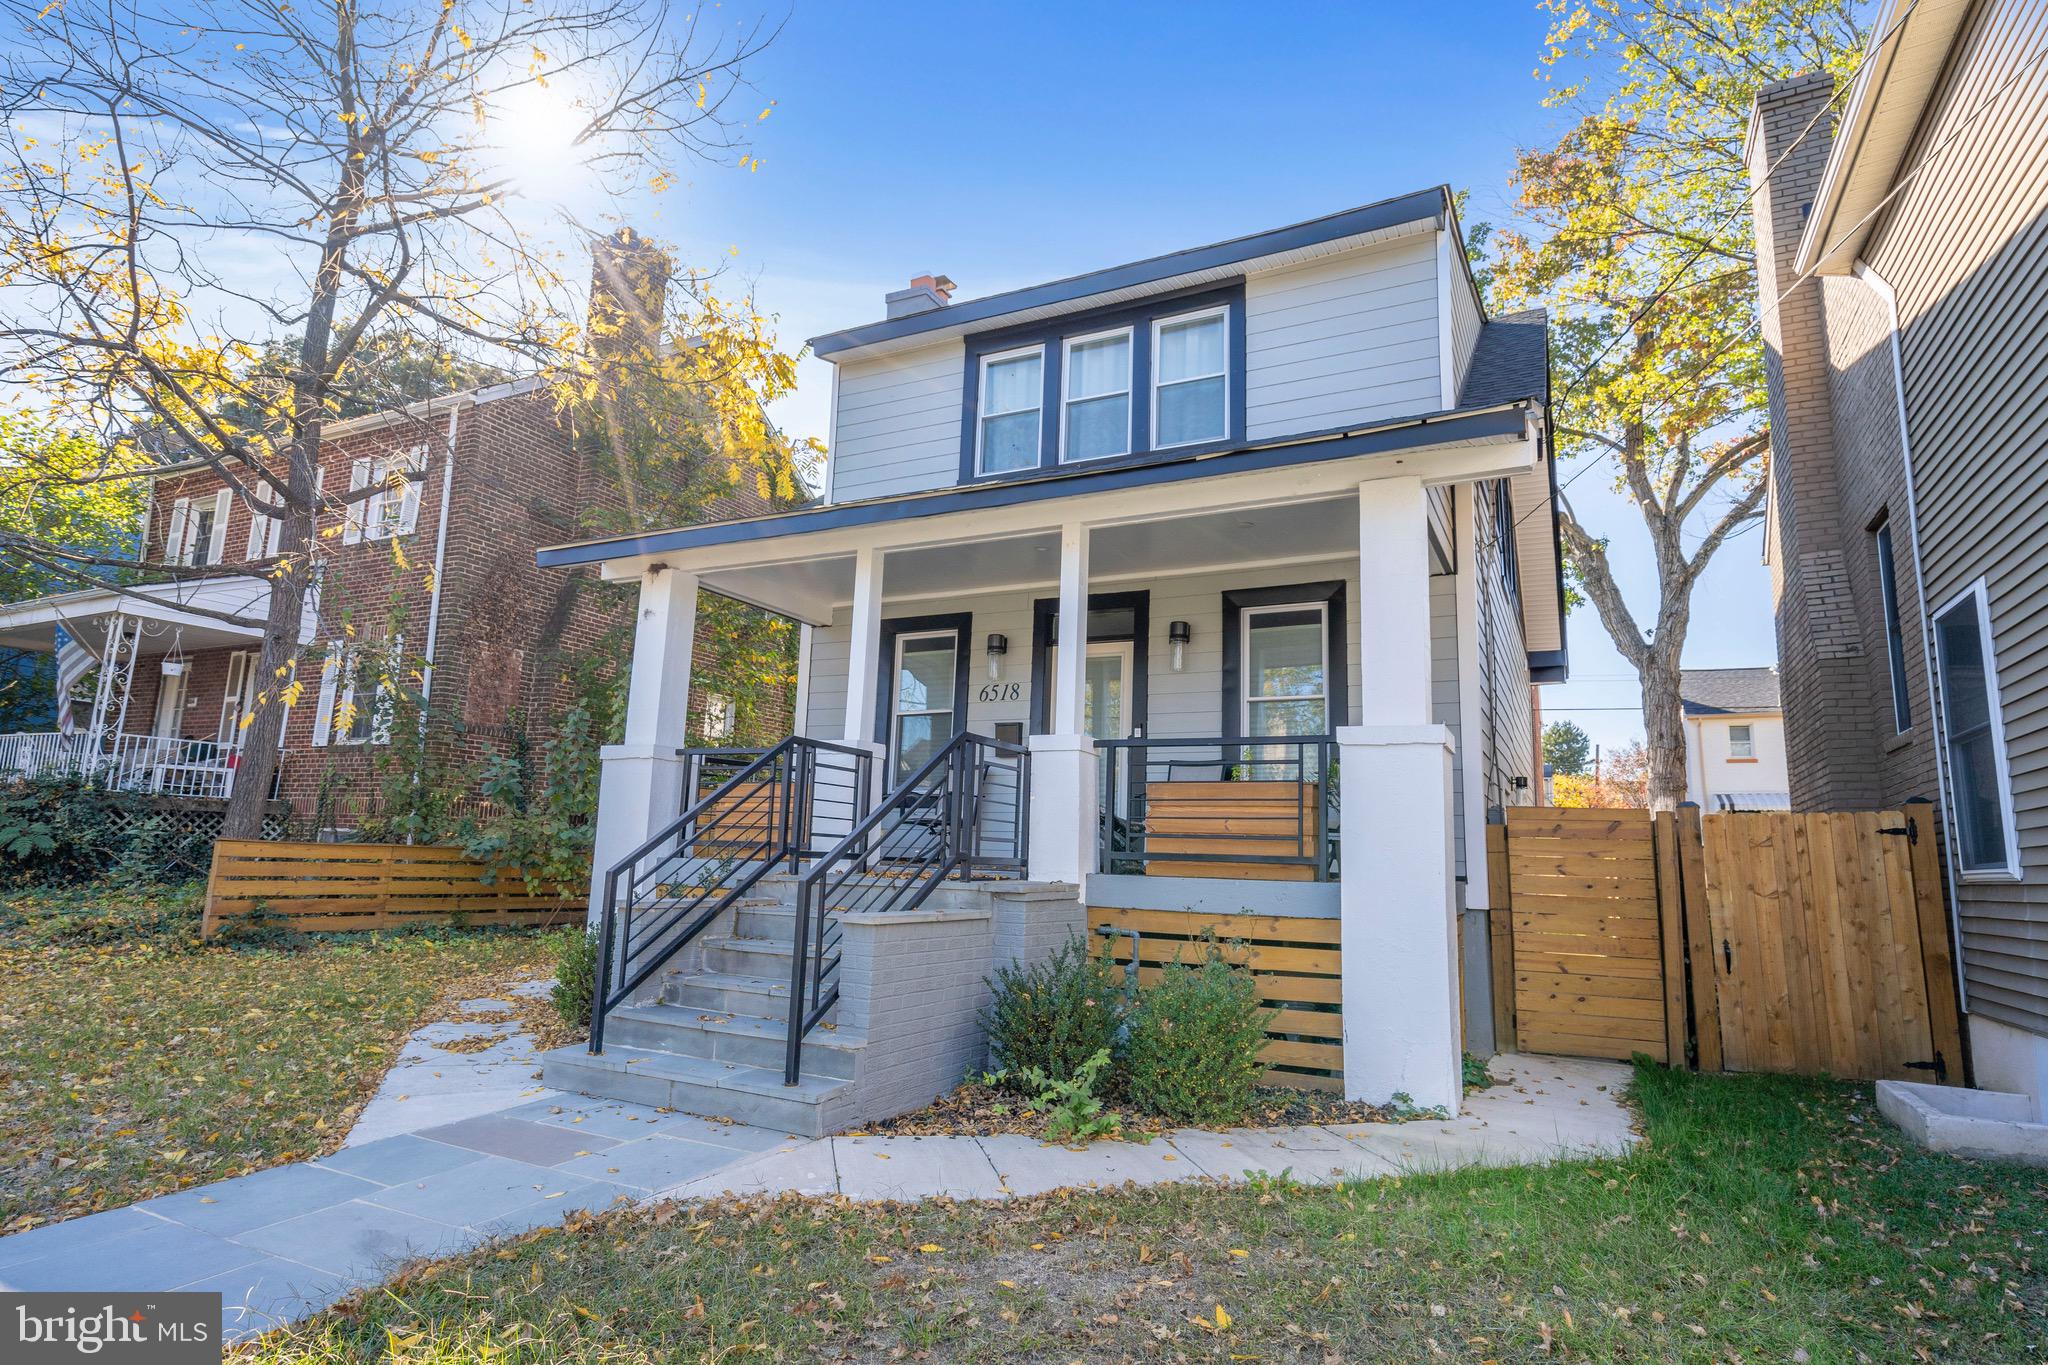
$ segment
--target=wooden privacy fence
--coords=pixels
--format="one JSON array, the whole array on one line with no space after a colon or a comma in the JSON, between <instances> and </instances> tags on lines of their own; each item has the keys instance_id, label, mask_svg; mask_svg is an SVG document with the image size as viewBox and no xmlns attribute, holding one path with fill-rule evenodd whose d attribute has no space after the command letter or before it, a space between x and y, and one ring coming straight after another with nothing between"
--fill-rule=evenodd
<instances>
[{"instance_id":1,"label":"wooden privacy fence","mask_svg":"<svg viewBox=\"0 0 2048 1365\"><path fill-rule=\"evenodd\" d=\"M1705 1069L1835 1074L1842 1077L1962 1080L1959 1019L1948 918L1942 900L1932 805L1913 801L1899 811L1701 813L1690 806L1671 812L1513 808L1489 830L1489 862L1509 890L1512 1019L1496 1009L1496 1028L1525 1050L1622 1059L1636 1052Z\"/></svg>"},{"instance_id":2,"label":"wooden privacy fence","mask_svg":"<svg viewBox=\"0 0 2048 1365\"><path fill-rule=\"evenodd\" d=\"M1177 960L1192 966L1203 961L1212 939L1227 961L1250 968L1262 1003L1274 1011L1260 1058L1267 1064L1266 1083L1318 1089L1341 1089L1342 1062L1340 924L1336 918L1256 915L1216 915L1193 912L1091 907L1088 913L1091 932L1107 927L1120 932L1109 941L1116 962L1130 963L1134 949L1128 934L1135 931L1140 986L1156 983L1164 965Z\"/></svg>"},{"instance_id":3,"label":"wooden privacy fence","mask_svg":"<svg viewBox=\"0 0 2048 1365\"><path fill-rule=\"evenodd\" d=\"M285 927L301 932L336 932L393 928L416 924L535 926L564 921L585 911L584 901L564 893L532 895L516 871L502 871L487 885L487 868L453 848L370 843L323 843L222 840L215 843L203 917L202 936L212 938L227 922L264 912L281 916Z\"/></svg>"}]
</instances>

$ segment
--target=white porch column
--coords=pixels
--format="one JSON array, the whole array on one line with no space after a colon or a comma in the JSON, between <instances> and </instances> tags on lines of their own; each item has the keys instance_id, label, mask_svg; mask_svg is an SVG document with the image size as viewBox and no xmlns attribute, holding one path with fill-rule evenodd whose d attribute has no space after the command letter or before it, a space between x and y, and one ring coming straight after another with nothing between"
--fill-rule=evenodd
<instances>
[{"instance_id":1,"label":"white porch column","mask_svg":"<svg viewBox=\"0 0 2048 1365\"><path fill-rule=\"evenodd\" d=\"M841 736L843 743L875 753L870 786L870 798L877 800L894 786L887 771L887 740L876 741L874 719L880 699L876 690L885 666L894 662L880 659L880 637L885 574L885 552L869 545L856 550L846 693Z\"/></svg>"},{"instance_id":2,"label":"white porch column","mask_svg":"<svg viewBox=\"0 0 2048 1365\"><path fill-rule=\"evenodd\" d=\"M1029 737L1032 756L1028 876L1035 880L1066 882L1079 886L1095 864L1097 781L1095 747L1083 724L1087 649L1089 527L1077 521L1061 527L1060 567L1056 665L1046 683L1052 690L1049 720L1051 733Z\"/></svg>"},{"instance_id":3,"label":"white porch column","mask_svg":"<svg viewBox=\"0 0 2048 1365\"><path fill-rule=\"evenodd\" d=\"M1453 740L1449 728L1431 723L1429 598L1426 493L1418 477L1365 482L1360 488L1361 725L1339 727L1343 813L1340 889L1345 1090L1348 1097L1380 1103L1403 1091L1417 1104L1457 1111L1462 1097L1452 801Z\"/></svg>"},{"instance_id":4,"label":"white porch column","mask_svg":"<svg viewBox=\"0 0 2048 1365\"><path fill-rule=\"evenodd\" d=\"M699 580L697 576L656 565L640 581L628 699L622 743L604 746L593 852L591 916L601 914L605 873L681 813L686 766L679 752L685 743Z\"/></svg>"}]
</instances>

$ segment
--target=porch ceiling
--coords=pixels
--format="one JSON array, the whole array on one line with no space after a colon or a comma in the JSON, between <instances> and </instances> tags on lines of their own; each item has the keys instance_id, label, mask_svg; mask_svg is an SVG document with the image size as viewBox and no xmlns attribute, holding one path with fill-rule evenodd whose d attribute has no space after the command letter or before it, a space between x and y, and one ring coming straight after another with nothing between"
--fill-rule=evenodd
<instances>
[{"instance_id":1,"label":"porch ceiling","mask_svg":"<svg viewBox=\"0 0 2048 1365\"><path fill-rule=\"evenodd\" d=\"M39 652L53 652L59 626L100 650L116 615L143 622L141 653L145 656L165 654L175 646L186 651L245 645L261 638L261 621L268 607L269 583L254 577L233 577L138 589L140 596L104 589L89 589L0 606L0 646ZM240 624L186 609L187 605L230 613L242 619Z\"/></svg>"}]
</instances>

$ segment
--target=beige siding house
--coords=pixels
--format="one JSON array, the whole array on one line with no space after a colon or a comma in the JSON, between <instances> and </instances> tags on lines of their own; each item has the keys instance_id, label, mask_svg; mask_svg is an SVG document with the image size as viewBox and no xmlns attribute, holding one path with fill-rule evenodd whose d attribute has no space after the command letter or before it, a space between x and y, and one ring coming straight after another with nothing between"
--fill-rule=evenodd
<instances>
[{"instance_id":1,"label":"beige siding house","mask_svg":"<svg viewBox=\"0 0 2048 1365\"><path fill-rule=\"evenodd\" d=\"M1979 1085L2048 1095L2048 582L2041 570L2048 539L2048 387L2048 82L2048 8L2033 0L1886 0L1873 19L1873 50L1842 100L1823 76L1783 83L1759 97L1749 140L1773 408L1772 544L1792 802L1799 808L1888 806L1915 794L1941 798L1945 865L1955 889L1969 1045Z\"/></svg>"}]
</instances>

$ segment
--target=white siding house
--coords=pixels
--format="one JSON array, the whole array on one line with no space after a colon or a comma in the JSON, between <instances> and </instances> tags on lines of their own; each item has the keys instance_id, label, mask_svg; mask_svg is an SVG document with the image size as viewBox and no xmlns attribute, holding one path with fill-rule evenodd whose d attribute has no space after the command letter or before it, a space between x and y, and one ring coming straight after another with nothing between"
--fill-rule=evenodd
<instances>
[{"instance_id":1,"label":"white siding house","mask_svg":"<svg viewBox=\"0 0 2048 1365\"><path fill-rule=\"evenodd\" d=\"M1343 1087L1352 1095L1458 1106L1461 1030L1484 1052L1491 1018L1483 969L1461 1003L1456 959L1458 916L1492 904L1477 844L1489 806L1533 801L1530 682L1563 679L1562 596L1548 430L1548 324L1539 312L1487 319L1465 263L1449 192L1440 187L1301 223L987 298L956 301L944 276L924 276L888 299L889 317L811 341L837 372L827 498L792 513L545 550L544 565L600 565L606 577L642 585L626 743L608 750L598 830L596 913L630 922L641 882L678 880L671 860L724 816L700 794L694 764L731 759L682 751L670 698L689 669L690 619L700 590L760 605L805 623L796 737L757 761L797 774L768 799L753 866L791 866L804 885L886 865L891 906L919 904L948 878L1010 876L1070 905L1311 917L1341 924ZM810 947L817 980L838 970L823 937ZM815 795L833 782L859 797L828 812ZM719 864L719 895L756 884Z\"/></svg>"}]
</instances>

